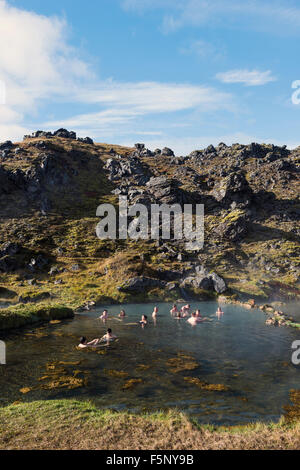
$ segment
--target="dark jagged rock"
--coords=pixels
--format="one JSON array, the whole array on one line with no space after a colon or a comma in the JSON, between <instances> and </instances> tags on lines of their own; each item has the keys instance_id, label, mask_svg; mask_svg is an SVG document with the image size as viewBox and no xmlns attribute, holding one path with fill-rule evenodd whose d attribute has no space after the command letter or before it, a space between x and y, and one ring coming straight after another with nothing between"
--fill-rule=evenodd
<instances>
[{"instance_id":1,"label":"dark jagged rock","mask_svg":"<svg viewBox=\"0 0 300 470\"><path fill-rule=\"evenodd\" d=\"M17 254L21 251L21 246L15 243L11 242L6 242L2 247L0 251L0 257L7 256L5 255L14 256Z\"/></svg>"},{"instance_id":2,"label":"dark jagged rock","mask_svg":"<svg viewBox=\"0 0 300 470\"><path fill-rule=\"evenodd\" d=\"M216 150L214 146L212 145L208 146L205 150L204 148L204 155L212 155L216 154Z\"/></svg>"},{"instance_id":3,"label":"dark jagged rock","mask_svg":"<svg viewBox=\"0 0 300 470\"><path fill-rule=\"evenodd\" d=\"M118 290L122 292L142 292L146 289L148 289L158 287L165 287L166 283L166 282L156 279L144 277L138 277L130 279L128 281L121 286L118 287Z\"/></svg>"},{"instance_id":4,"label":"dark jagged rock","mask_svg":"<svg viewBox=\"0 0 300 470\"><path fill-rule=\"evenodd\" d=\"M147 149L144 144L140 143L135 144L135 150L131 155L133 157L151 157L155 154L148 149Z\"/></svg>"},{"instance_id":5,"label":"dark jagged rock","mask_svg":"<svg viewBox=\"0 0 300 470\"><path fill-rule=\"evenodd\" d=\"M2 272L7 273L16 271L20 266L19 267L18 260L13 256L7 255L0 258L0 272Z\"/></svg>"},{"instance_id":6,"label":"dark jagged rock","mask_svg":"<svg viewBox=\"0 0 300 470\"><path fill-rule=\"evenodd\" d=\"M252 189L250 187L246 178L242 172L238 172L236 173L232 173L227 177L221 180L214 188L212 194L215 199L220 203L226 206L229 206L233 203L240 207L245 207L250 205L253 195Z\"/></svg>"},{"instance_id":7,"label":"dark jagged rock","mask_svg":"<svg viewBox=\"0 0 300 470\"><path fill-rule=\"evenodd\" d=\"M73 131L69 131L65 129L61 128L54 132L38 130L39 131L34 132L30 135L26 135L24 136L24 140L36 138L46 138L59 137L69 139L76 140L76 133Z\"/></svg>"},{"instance_id":8,"label":"dark jagged rock","mask_svg":"<svg viewBox=\"0 0 300 470\"><path fill-rule=\"evenodd\" d=\"M10 141L5 141L7 142L0 143L0 150L9 150L13 148L13 143Z\"/></svg>"},{"instance_id":9,"label":"dark jagged rock","mask_svg":"<svg viewBox=\"0 0 300 470\"><path fill-rule=\"evenodd\" d=\"M191 286L195 288L210 291L214 291L219 294L226 292L227 286L223 278L215 273L210 273L201 266L196 266L194 270L188 271L188 275L183 279L181 283L181 287L187 287Z\"/></svg>"},{"instance_id":10,"label":"dark jagged rock","mask_svg":"<svg viewBox=\"0 0 300 470\"><path fill-rule=\"evenodd\" d=\"M35 258L32 258L29 264L29 268L33 271L38 270L40 270L44 268L48 265L49 261L50 260L46 259L43 255L39 255Z\"/></svg>"},{"instance_id":11,"label":"dark jagged rock","mask_svg":"<svg viewBox=\"0 0 300 470\"><path fill-rule=\"evenodd\" d=\"M218 226L215 230L215 232L220 238L229 240L234 242L242 240L246 236L248 232L249 224L249 214L237 210L230 213Z\"/></svg>"},{"instance_id":12,"label":"dark jagged rock","mask_svg":"<svg viewBox=\"0 0 300 470\"><path fill-rule=\"evenodd\" d=\"M94 141L89 137L84 137L86 138L77 138L77 141L88 144L93 145L94 145Z\"/></svg>"},{"instance_id":13,"label":"dark jagged rock","mask_svg":"<svg viewBox=\"0 0 300 470\"><path fill-rule=\"evenodd\" d=\"M111 159L107 160L105 167L109 173L109 180L114 181L120 179L124 177L134 177L134 182L138 185L144 185L149 179L149 171L138 158L134 156L130 156L129 158L116 160L117 159Z\"/></svg>"},{"instance_id":14,"label":"dark jagged rock","mask_svg":"<svg viewBox=\"0 0 300 470\"><path fill-rule=\"evenodd\" d=\"M161 150L161 155L164 156L172 157L175 156L175 155L172 149L166 147Z\"/></svg>"},{"instance_id":15,"label":"dark jagged rock","mask_svg":"<svg viewBox=\"0 0 300 470\"><path fill-rule=\"evenodd\" d=\"M178 188L178 184L175 180L171 180L164 176L158 177L153 177L148 181L147 186L149 194L153 197L154 201L161 204L170 204L168 205L177 204L183 204L188 202L186 195L182 190Z\"/></svg>"},{"instance_id":16,"label":"dark jagged rock","mask_svg":"<svg viewBox=\"0 0 300 470\"><path fill-rule=\"evenodd\" d=\"M136 150L140 152L144 150L145 148L145 144L141 143L139 143L135 144L135 146Z\"/></svg>"},{"instance_id":17,"label":"dark jagged rock","mask_svg":"<svg viewBox=\"0 0 300 470\"><path fill-rule=\"evenodd\" d=\"M72 131L69 131L65 129L61 128L62 129L59 129L53 133L53 136L70 139L72 139L76 140L76 133Z\"/></svg>"},{"instance_id":18,"label":"dark jagged rock","mask_svg":"<svg viewBox=\"0 0 300 470\"><path fill-rule=\"evenodd\" d=\"M39 131L34 132L30 135L24 135L24 140L35 138L49 138L53 137L53 134L50 132L49 132L38 130Z\"/></svg>"}]
</instances>

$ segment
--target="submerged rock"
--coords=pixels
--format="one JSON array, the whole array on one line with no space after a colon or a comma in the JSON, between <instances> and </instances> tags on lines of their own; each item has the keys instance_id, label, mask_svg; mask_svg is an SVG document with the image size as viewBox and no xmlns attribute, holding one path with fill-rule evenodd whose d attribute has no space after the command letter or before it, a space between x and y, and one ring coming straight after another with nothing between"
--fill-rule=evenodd
<instances>
[{"instance_id":1,"label":"submerged rock","mask_svg":"<svg viewBox=\"0 0 300 470\"><path fill-rule=\"evenodd\" d=\"M229 389L230 388L222 384L209 384L200 380L199 378L193 377L186 377L185 376L184 381L192 385L196 385L198 387L202 390L215 392L216 391L221 392L228 391Z\"/></svg>"}]
</instances>

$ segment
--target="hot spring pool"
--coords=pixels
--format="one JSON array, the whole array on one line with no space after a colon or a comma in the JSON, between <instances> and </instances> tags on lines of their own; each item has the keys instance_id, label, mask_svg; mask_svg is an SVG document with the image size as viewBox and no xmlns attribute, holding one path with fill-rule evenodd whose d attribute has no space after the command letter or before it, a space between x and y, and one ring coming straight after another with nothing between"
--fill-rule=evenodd
<instances>
[{"instance_id":1,"label":"hot spring pool","mask_svg":"<svg viewBox=\"0 0 300 470\"><path fill-rule=\"evenodd\" d=\"M224 315L220 320L215 315L217 307L216 302L202 302L198 304L191 304L193 309L200 307L201 313L212 320L192 327L184 320L174 320L170 315L171 304L159 303L159 315L156 326L152 322L144 329L132 323L138 320L143 313L151 317L154 304L133 304L124 306L127 316L123 322L110 318L105 325L97 319L103 308L77 316L74 320L40 327L32 331L24 330L6 338L7 350L7 366L0 366L0 405L21 401L29 401L45 399L72 398L90 400L100 407L120 410L127 409L134 412L178 408L203 423L231 425L259 420L263 421L276 420L283 414L283 406L289 404L289 390L299 388L300 367L291 363L291 346L293 341L300 338L300 332L289 328L276 328L265 325L265 316L261 311L244 309L239 306L223 305ZM82 335L92 339L102 336L109 326L118 337L118 342L98 350L78 351L76 347ZM120 306L111 306L109 310L110 317L116 316L120 311ZM220 384L219 391L210 385Z\"/></svg>"}]
</instances>

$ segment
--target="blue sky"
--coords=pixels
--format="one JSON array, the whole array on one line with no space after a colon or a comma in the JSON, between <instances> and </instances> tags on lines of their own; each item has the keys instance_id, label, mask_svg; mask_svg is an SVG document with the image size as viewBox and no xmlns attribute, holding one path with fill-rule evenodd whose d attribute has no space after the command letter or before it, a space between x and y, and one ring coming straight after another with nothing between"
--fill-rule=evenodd
<instances>
[{"instance_id":1,"label":"blue sky","mask_svg":"<svg viewBox=\"0 0 300 470\"><path fill-rule=\"evenodd\" d=\"M300 105L292 103L292 83L300 79L299 61L300 33L300 3L295 0L218 0L212 1L196 0L59 0L0 0L0 82L6 86L5 100L0 101L0 140L22 138L23 134L39 129L54 129L64 127L74 130L81 136L89 135L99 142L132 145L136 142L144 142L151 148L166 146L173 147L178 155L222 141L228 143L270 142L295 147L300 145Z\"/></svg>"}]
</instances>

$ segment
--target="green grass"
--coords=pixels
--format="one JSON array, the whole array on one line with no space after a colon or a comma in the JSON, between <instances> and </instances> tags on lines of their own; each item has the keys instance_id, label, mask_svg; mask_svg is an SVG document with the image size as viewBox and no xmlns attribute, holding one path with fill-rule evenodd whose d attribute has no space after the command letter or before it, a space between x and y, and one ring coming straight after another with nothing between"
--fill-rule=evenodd
<instances>
[{"instance_id":1,"label":"green grass","mask_svg":"<svg viewBox=\"0 0 300 470\"><path fill-rule=\"evenodd\" d=\"M199 425L178 410L160 411L153 413L134 414L127 412L119 412L99 409L90 402L71 400L62 400L40 401L28 403L16 403L4 408L0 408L0 449L110 449L121 450L158 449L162 450L225 449L299 449L300 429L299 421L288 422L283 418L277 423L255 423L243 426L225 427L218 427L210 425Z\"/></svg>"},{"instance_id":2,"label":"green grass","mask_svg":"<svg viewBox=\"0 0 300 470\"><path fill-rule=\"evenodd\" d=\"M46 322L70 318L73 318L74 314L73 310L62 305L50 304L40 304L36 305L19 305L0 310L0 330L8 330L17 328L42 322Z\"/></svg>"}]
</instances>

